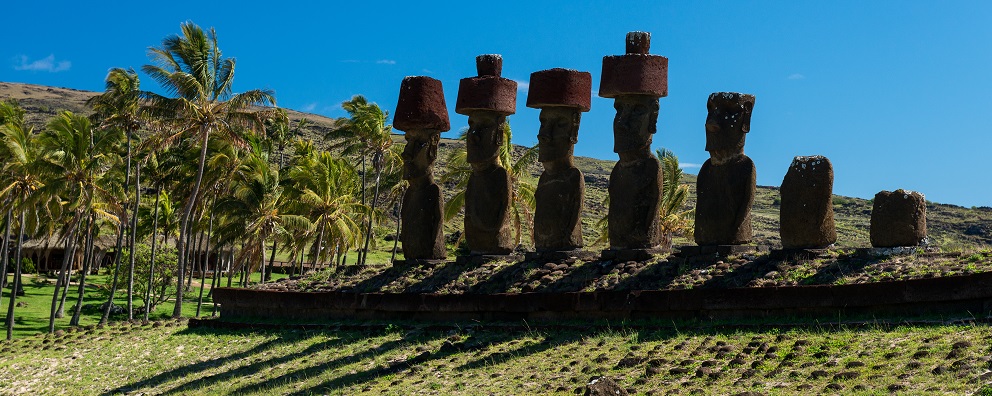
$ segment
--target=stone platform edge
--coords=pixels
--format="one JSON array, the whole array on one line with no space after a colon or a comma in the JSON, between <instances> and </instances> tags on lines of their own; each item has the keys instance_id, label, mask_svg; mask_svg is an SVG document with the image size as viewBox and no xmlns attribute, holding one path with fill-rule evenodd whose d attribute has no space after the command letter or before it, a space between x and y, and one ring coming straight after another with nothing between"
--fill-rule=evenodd
<instances>
[{"instance_id":1,"label":"stone platform edge","mask_svg":"<svg viewBox=\"0 0 992 396\"><path fill-rule=\"evenodd\" d=\"M663 319L747 320L757 318L790 317L833 318L872 315L886 316L967 315L982 317L992 313L992 273L864 284L756 288L574 292L554 293L476 294L429 294L407 293L287 292L232 288L214 289L214 301L220 305L221 319L234 321L249 318L289 320L374 319L417 320L488 320Z\"/></svg>"}]
</instances>

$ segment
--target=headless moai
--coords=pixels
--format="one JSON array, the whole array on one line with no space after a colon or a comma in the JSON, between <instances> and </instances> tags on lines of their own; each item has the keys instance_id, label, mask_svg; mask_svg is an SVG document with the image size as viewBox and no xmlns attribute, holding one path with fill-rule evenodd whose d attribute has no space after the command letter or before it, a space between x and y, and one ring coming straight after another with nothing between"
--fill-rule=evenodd
<instances>
[{"instance_id":1,"label":"headless moai","mask_svg":"<svg viewBox=\"0 0 992 396\"><path fill-rule=\"evenodd\" d=\"M780 232L783 249L819 249L827 247L835 243L837 239L834 217L832 198L833 174L832 163L824 156L796 156L793 161L781 185Z\"/></svg>"},{"instance_id":2,"label":"headless moai","mask_svg":"<svg viewBox=\"0 0 992 396\"><path fill-rule=\"evenodd\" d=\"M527 106L541 109L540 118L541 126L538 134L539 158L545 169L540 177L535 194L536 206L534 221L534 239L536 251L566 251L580 249L583 245L582 239L581 218L585 187L583 173L575 167L573 153L578 134L581 113L590 110L591 90L591 74L586 72L557 68L531 73Z\"/></svg>"},{"instance_id":3,"label":"headless moai","mask_svg":"<svg viewBox=\"0 0 992 396\"><path fill-rule=\"evenodd\" d=\"M707 102L708 114L706 121L706 149L711 156L701 167L697 180L697 202L695 216L694 239L698 246L748 244L752 240L751 209L755 198L756 172L752 160L744 154L745 135L749 132L751 117L755 99L753 95L727 92L710 94Z\"/></svg>"},{"instance_id":4,"label":"headless moai","mask_svg":"<svg viewBox=\"0 0 992 396\"><path fill-rule=\"evenodd\" d=\"M436 159L440 133L451 129L441 82L429 76L405 77L402 82L393 125L396 129L404 131L407 143L402 154L403 164L403 179L408 181L410 187L404 192L401 216L402 224L400 237L404 256L407 260L444 260L446 255L443 237L442 203L440 189L433 179L433 164Z\"/></svg>"},{"instance_id":5,"label":"headless moai","mask_svg":"<svg viewBox=\"0 0 992 396\"><path fill-rule=\"evenodd\" d=\"M508 172L498 161L499 148L506 143L504 133L507 116L515 113L517 82L501 77L502 59L499 55L481 55L476 58L478 76L461 79L456 104L456 112L468 116L469 127L466 140L467 160L473 168L466 188L464 228L465 239L472 254L485 255L503 255L511 253L514 247L511 233L510 218L511 180Z\"/></svg>"},{"instance_id":6,"label":"headless moai","mask_svg":"<svg viewBox=\"0 0 992 396\"><path fill-rule=\"evenodd\" d=\"M927 240L926 207L926 201L924 195L918 192L904 190L882 191L875 195L870 221L870 237L872 246L878 248L914 246L925 244Z\"/></svg>"},{"instance_id":7,"label":"headless moai","mask_svg":"<svg viewBox=\"0 0 992 396\"><path fill-rule=\"evenodd\" d=\"M659 107L659 98L667 96L668 90L667 77L668 59L662 56L648 54L650 47L650 34L646 32L629 32L626 39L626 55L604 56L599 97L614 98L617 112L614 121L614 152L619 153L619 160L611 173L608 190L610 201L608 219L610 250L657 248L662 239L659 223L659 208L663 179L660 162L649 150L655 132Z\"/></svg>"}]
</instances>

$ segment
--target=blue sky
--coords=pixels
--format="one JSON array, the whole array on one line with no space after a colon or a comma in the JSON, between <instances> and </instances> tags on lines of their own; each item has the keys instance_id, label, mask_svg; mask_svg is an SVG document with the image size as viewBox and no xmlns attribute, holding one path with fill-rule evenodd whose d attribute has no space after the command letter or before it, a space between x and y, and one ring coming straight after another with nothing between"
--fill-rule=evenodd
<instances>
[{"instance_id":1,"label":"blue sky","mask_svg":"<svg viewBox=\"0 0 992 396\"><path fill-rule=\"evenodd\" d=\"M339 103L361 93L392 113L401 79L409 75L428 75L443 81L453 125L452 138L467 120L453 111L459 78L475 76L474 56L491 52L504 55L504 76L526 83L531 72L556 66L592 72L594 90L598 88L602 56L624 53L624 35L638 29L652 33L652 53L669 57L669 97L663 98L654 146L673 149L691 174L709 157L704 148L705 101L710 92L735 91L757 95L746 152L756 163L759 185L779 185L794 155L825 155L834 163L836 194L869 198L880 190L909 189L923 192L932 201L969 206L992 206L992 168L987 160L992 141L992 1L709 1L535 2L350 2L346 4L242 1L236 7L223 2L12 2L6 6L0 49L0 80L101 91L107 69L148 64L146 49L179 32L180 23L187 20L216 29L224 55L238 59L235 91L265 87L276 91L279 106L335 117L344 115ZM584 116L575 154L615 160L612 150L612 100L593 97L592 110ZM535 145L539 111L525 107L526 85L522 83L516 114L510 118L516 144ZM146 78L143 89L157 88Z\"/></svg>"}]
</instances>

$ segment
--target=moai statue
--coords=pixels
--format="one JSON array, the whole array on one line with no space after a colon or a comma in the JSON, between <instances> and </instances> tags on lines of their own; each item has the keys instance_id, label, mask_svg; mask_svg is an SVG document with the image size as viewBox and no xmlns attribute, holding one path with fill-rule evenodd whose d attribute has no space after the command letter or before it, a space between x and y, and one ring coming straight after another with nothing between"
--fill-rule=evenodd
<instances>
[{"instance_id":1,"label":"moai statue","mask_svg":"<svg viewBox=\"0 0 992 396\"><path fill-rule=\"evenodd\" d=\"M466 242L473 255L509 255L514 249L509 219L510 213L511 181L507 170L501 166L498 160L499 149L504 143L504 130L507 116L515 113L517 85L515 81L500 77L503 59L498 55L481 55L476 58L478 76L461 79L456 104L456 113L468 116L467 160L473 168L466 189L464 228Z\"/></svg>"},{"instance_id":2,"label":"moai statue","mask_svg":"<svg viewBox=\"0 0 992 396\"><path fill-rule=\"evenodd\" d=\"M407 260L444 260L446 255L443 237L442 203L440 189L433 179L433 164L436 159L440 133L450 130L450 123L444 98L441 81L425 76L405 77L401 84L393 125L396 129L404 131L407 143L402 154L404 165L402 178L410 184L403 197L401 218L402 227L400 235L404 256Z\"/></svg>"},{"instance_id":3,"label":"moai statue","mask_svg":"<svg viewBox=\"0 0 992 396\"><path fill-rule=\"evenodd\" d=\"M751 210L755 197L756 171L752 160L744 154L745 135L749 132L751 117L755 99L753 95L728 92L718 92L710 95L707 102L708 114L705 125L706 135L706 149L711 156L701 167L697 180L697 202L695 216L694 238L697 245L740 245L749 243L752 237Z\"/></svg>"},{"instance_id":4,"label":"moai statue","mask_svg":"<svg viewBox=\"0 0 992 396\"><path fill-rule=\"evenodd\" d=\"M659 160L651 153L650 146L655 132L659 108L659 98L667 96L667 79L668 59L662 56L648 54L650 46L650 34L646 32L629 32L626 38L626 55L604 56L599 96L616 99L614 106L617 112L614 121L614 152L619 153L619 161L612 171L608 188L610 200L608 219L610 251L656 248L661 242L662 237L659 226L659 205L663 179Z\"/></svg>"},{"instance_id":5,"label":"moai statue","mask_svg":"<svg viewBox=\"0 0 992 396\"><path fill-rule=\"evenodd\" d=\"M590 110L591 92L591 73L555 68L531 73L527 106L541 109L540 116L541 125L538 133L539 159L545 169L540 177L535 194L536 206L534 221L534 238L536 251L567 251L579 249L583 246L580 216L582 211L585 186L582 172L575 167L573 155L574 146L577 141L581 113Z\"/></svg>"},{"instance_id":6,"label":"moai statue","mask_svg":"<svg viewBox=\"0 0 992 396\"><path fill-rule=\"evenodd\" d=\"M926 201L924 195L918 192L904 190L900 189L893 192L883 191L876 194L874 199L870 222L870 237L872 246L878 248L916 246L926 244L927 238L926 211Z\"/></svg>"},{"instance_id":7,"label":"moai statue","mask_svg":"<svg viewBox=\"0 0 992 396\"><path fill-rule=\"evenodd\" d=\"M783 249L822 249L835 243L837 239L832 201L833 169L829 160L822 156L796 156L793 161L781 185L780 224L780 232Z\"/></svg>"}]
</instances>

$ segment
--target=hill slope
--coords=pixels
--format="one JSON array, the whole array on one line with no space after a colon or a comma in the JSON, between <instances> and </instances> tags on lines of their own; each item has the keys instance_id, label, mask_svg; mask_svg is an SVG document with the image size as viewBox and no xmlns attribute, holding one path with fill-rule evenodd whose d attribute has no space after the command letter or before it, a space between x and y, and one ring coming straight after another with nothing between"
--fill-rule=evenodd
<instances>
[{"instance_id":1,"label":"hill slope","mask_svg":"<svg viewBox=\"0 0 992 396\"><path fill-rule=\"evenodd\" d=\"M933 242L946 248L992 244L992 208L986 207L968 209L960 206L934 203L928 204L928 229ZM98 92L15 83L0 82L0 100L16 99L27 112L27 122L39 129L43 128L46 121L59 111L66 110L82 113L90 113L84 102ZM609 174L616 161L581 157L576 157L576 163L585 175L587 192L583 215L583 228L586 244L590 244L597 237L594 227L595 222L606 214L606 207L601 204L606 193ZM864 247L870 244L868 227L872 203L866 199L838 196L834 196L834 205L838 234L838 247ZM753 210L755 244L776 246L780 244L778 225L779 221L779 193L777 187L759 186ZM322 137L331 127L333 120L324 116L286 109L293 122L305 117L312 122L305 136L322 144ZM442 139L436 170L444 169L443 159L449 150L464 150L464 142L450 139ZM690 185L689 207L694 206L695 188L695 175L687 175L684 181ZM460 217L445 226L449 234L461 229ZM539 164L531 168L531 176L535 182L542 169ZM393 139L402 144L402 135L395 135ZM515 145L515 152L520 153L524 148ZM692 243L684 239L677 239L676 243Z\"/></svg>"}]
</instances>

